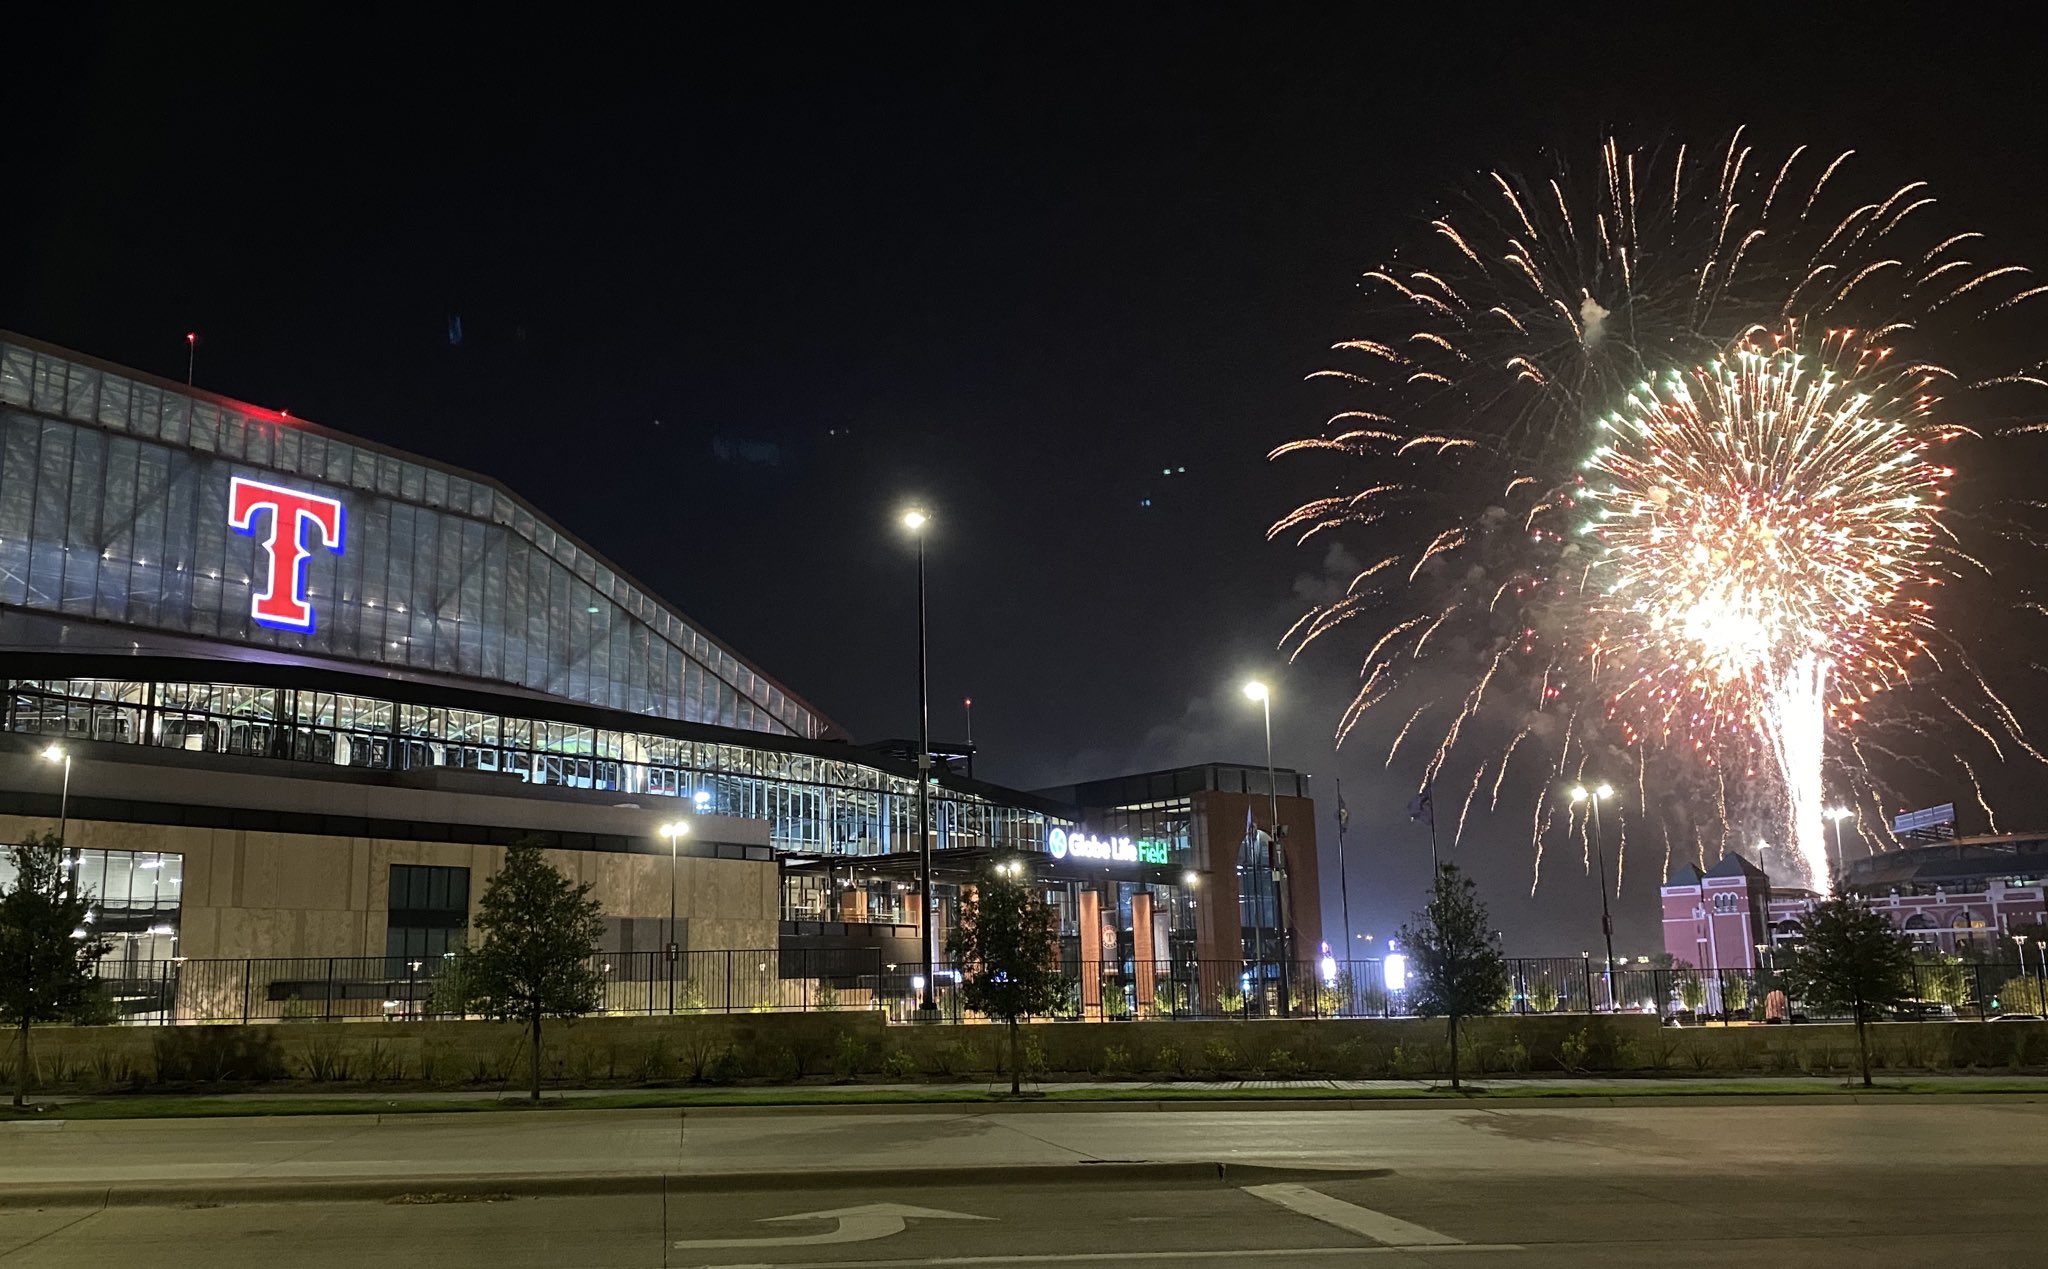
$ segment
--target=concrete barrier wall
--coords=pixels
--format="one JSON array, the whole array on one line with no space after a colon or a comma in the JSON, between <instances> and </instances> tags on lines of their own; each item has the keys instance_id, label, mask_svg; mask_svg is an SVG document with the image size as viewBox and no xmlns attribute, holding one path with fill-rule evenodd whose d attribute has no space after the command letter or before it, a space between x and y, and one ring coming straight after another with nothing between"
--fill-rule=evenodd
<instances>
[{"instance_id":1,"label":"concrete barrier wall","mask_svg":"<svg viewBox=\"0 0 2048 1269\"><path fill-rule=\"evenodd\" d=\"M490 1087L527 1079L526 1037L516 1024L437 1021L380 1024L330 1022L160 1028L37 1028L32 1045L37 1088L108 1090L287 1082L300 1086ZM1004 1028L986 1025L889 1026L873 1011L601 1018L547 1024L542 1068L548 1081L580 1087L865 1078L901 1082L996 1076L1008 1063ZM1444 1073L1449 1058L1444 1024L1433 1020L1267 1020L1032 1024L1023 1029L1025 1071L1035 1076L1231 1079L1258 1077L1419 1078ZM1484 1017L1463 1027L1462 1066L1467 1072L1490 1074L1626 1073L1642 1075L1845 1074L1856 1068L1855 1029L1845 1026L1663 1028L1650 1016ZM1872 1026L1873 1065L1888 1071L2009 1071L2048 1068L2048 1023L1915 1023ZM13 1045L0 1049L0 1087L13 1082Z\"/></svg>"}]
</instances>

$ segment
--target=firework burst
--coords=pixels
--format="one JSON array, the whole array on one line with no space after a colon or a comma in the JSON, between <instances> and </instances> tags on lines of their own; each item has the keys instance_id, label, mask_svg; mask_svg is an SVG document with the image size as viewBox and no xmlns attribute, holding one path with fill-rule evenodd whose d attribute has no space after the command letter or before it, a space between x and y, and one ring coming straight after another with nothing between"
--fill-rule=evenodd
<instances>
[{"instance_id":1,"label":"firework burst","mask_svg":"<svg viewBox=\"0 0 2048 1269\"><path fill-rule=\"evenodd\" d=\"M1770 840L1794 880L1825 884L1820 828L1824 781L1865 807L1864 832L1881 833L1886 782L1865 751L1925 766L1905 751L1935 698L1985 744L2039 757L1935 601L1986 581L1943 502L1955 472L1933 454L1979 435L1959 419L1998 420L2012 392L2046 386L2038 368L1969 368L1986 318L2042 292L2017 265L1980 262L1981 235L1933 227L1932 197L1916 182L1857 198L1844 156L1760 159L1738 134L1711 159L1602 146L1590 179L1565 167L1535 181L1497 173L1431 219L1419 250L1364 275L1376 333L1336 345L1351 362L1324 372L1353 396L1320 435L1280 447L1273 456L1314 452L1360 463L1372 478L1307 501L1272 527L1274 537L1363 530L1390 551L1337 600L1305 614L1286 640L1295 654L1360 620L1369 623L1359 689L1339 720L1340 741L1388 702L1406 721L1387 757L1419 763L1421 783L1472 772L1459 823L1500 806L1503 782L1529 790L1538 879L1547 836L1585 831L1558 785L1590 774L1635 787L1619 831L1694 854Z\"/></svg>"}]
</instances>

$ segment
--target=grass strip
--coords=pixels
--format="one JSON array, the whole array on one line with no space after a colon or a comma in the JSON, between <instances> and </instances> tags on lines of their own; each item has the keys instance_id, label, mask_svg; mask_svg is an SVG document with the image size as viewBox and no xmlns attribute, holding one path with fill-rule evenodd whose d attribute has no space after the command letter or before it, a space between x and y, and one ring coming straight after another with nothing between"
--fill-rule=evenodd
<instances>
[{"instance_id":1,"label":"grass strip","mask_svg":"<svg viewBox=\"0 0 2048 1269\"><path fill-rule=\"evenodd\" d=\"M924 1089L873 1089L829 1087L630 1091L545 1099L537 1105L513 1094L501 1099L450 1099L411 1095L382 1098L263 1097L230 1099L203 1095L121 1095L92 1098L24 1113L0 1107L0 1122L27 1120L98 1120L325 1115L547 1113L564 1110L659 1109L710 1107L957 1105L964 1107L1011 1102L1007 1094L976 1087L935 1087ZM1651 1079L1541 1084L1493 1081L1453 1093L1447 1087L1348 1089L1318 1087L1222 1089L1145 1086L1070 1089L1026 1096L1033 1103L1285 1102L1441 1100L1456 1097L1471 1101L1562 1101L1650 1097L1911 1096L1931 1094L2048 1094L2048 1080L1965 1076L1951 1079L1886 1081L1872 1089L1828 1080L1738 1080L1674 1083Z\"/></svg>"}]
</instances>

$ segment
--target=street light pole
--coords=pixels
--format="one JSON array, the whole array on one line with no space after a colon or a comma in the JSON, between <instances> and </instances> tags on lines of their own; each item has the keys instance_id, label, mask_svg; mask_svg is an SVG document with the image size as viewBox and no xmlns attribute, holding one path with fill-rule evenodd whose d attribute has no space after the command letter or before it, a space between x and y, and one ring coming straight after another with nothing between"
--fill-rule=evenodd
<instances>
[{"instance_id":1,"label":"street light pole","mask_svg":"<svg viewBox=\"0 0 2048 1269\"><path fill-rule=\"evenodd\" d=\"M677 842L680 837L689 834L688 821L672 821L661 825L659 831L669 842L671 854L671 868L669 873L670 895L668 935L664 948L667 970L669 1003L668 1012L674 1015L676 1003L676 969L679 953L676 936L677 918Z\"/></svg>"},{"instance_id":2,"label":"street light pole","mask_svg":"<svg viewBox=\"0 0 2048 1269\"><path fill-rule=\"evenodd\" d=\"M1597 859L1601 901L1603 936L1606 954L1606 970L1603 977L1607 987L1609 1012L1614 1009L1613 980L1614 955L1612 941L1612 928L1604 861L1604 837L1601 824L1600 803L1614 794L1613 786L1604 783L1589 791L1584 785L1576 786L1570 792L1574 803L1591 799L1594 853Z\"/></svg>"},{"instance_id":3,"label":"street light pole","mask_svg":"<svg viewBox=\"0 0 2048 1269\"><path fill-rule=\"evenodd\" d=\"M915 537L917 546L918 628L918 663L920 714L919 742L917 758L918 810L920 841L920 922L922 986L918 1012L927 1021L936 1017L934 990L934 939L931 823L929 811L929 788L932 768L929 727L927 619L924 527L930 519L921 509L911 509L901 519Z\"/></svg>"},{"instance_id":4,"label":"street light pole","mask_svg":"<svg viewBox=\"0 0 2048 1269\"><path fill-rule=\"evenodd\" d=\"M68 792L72 769L72 756L65 747L53 744L44 749L42 756L48 761L61 762L63 771L60 795L60 818L58 838L59 852L68 855L64 850L68 832ZM67 888L74 886L77 878L77 859L67 857L67 866L65 874Z\"/></svg>"},{"instance_id":5,"label":"street light pole","mask_svg":"<svg viewBox=\"0 0 2048 1269\"><path fill-rule=\"evenodd\" d=\"M1274 907L1280 945L1278 961L1279 1014L1284 1017L1289 1015L1290 969L1291 954L1286 898L1286 871L1284 850L1281 844L1277 797L1277 779L1273 756L1269 690L1263 682L1253 681L1245 685L1245 695L1261 703L1266 747L1266 763L1269 785L1269 831L1268 860L1274 893Z\"/></svg>"},{"instance_id":6,"label":"street light pole","mask_svg":"<svg viewBox=\"0 0 2048 1269\"><path fill-rule=\"evenodd\" d=\"M53 744L45 749L42 756L48 761L62 764L62 779L60 797L60 823L57 843L61 848L66 842L68 830L68 792L72 769L72 755L64 747Z\"/></svg>"},{"instance_id":7,"label":"street light pole","mask_svg":"<svg viewBox=\"0 0 2048 1269\"><path fill-rule=\"evenodd\" d=\"M1842 822L1854 813L1848 808L1839 806L1828 809L1824 814L1833 823L1834 833L1835 854L1834 869L1838 881L1845 870L1842 845Z\"/></svg>"}]
</instances>

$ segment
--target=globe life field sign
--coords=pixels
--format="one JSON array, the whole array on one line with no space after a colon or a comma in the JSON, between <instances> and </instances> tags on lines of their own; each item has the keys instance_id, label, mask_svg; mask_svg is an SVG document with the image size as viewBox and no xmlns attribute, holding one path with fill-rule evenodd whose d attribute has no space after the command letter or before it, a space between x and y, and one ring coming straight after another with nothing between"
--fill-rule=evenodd
<instances>
[{"instance_id":1,"label":"globe life field sign","mask_svg":"<svg viewBox=\"0 0 2048 1269\"><path fill-rule=\"evenodd\" d=\"M1166 865L1169 861L1167 843L1152 839L1135 839L1124 835L1098 836L1078 829L1072 830L1056 827L1048 831L1048 851L1056 859L1072 858L1091 861Z\"/></svg>"}]
</instances>

